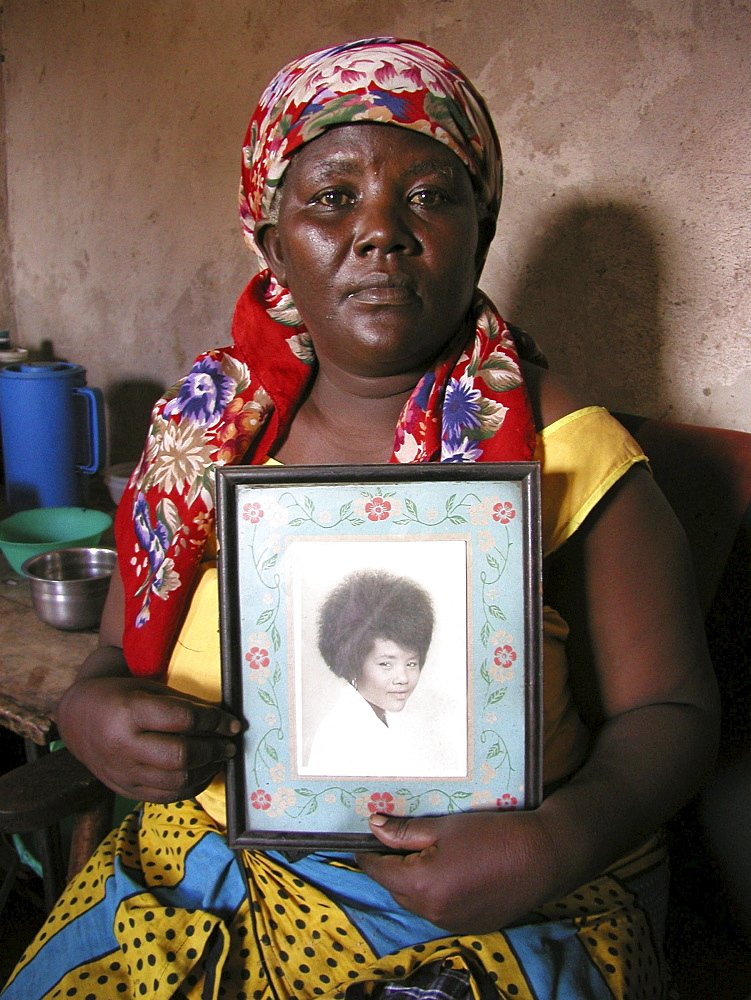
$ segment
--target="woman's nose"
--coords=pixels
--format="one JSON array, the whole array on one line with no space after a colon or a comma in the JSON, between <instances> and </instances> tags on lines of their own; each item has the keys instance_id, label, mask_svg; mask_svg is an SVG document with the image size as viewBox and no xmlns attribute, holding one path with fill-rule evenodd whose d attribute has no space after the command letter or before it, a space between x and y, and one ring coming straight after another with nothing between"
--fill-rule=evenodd
<instances>
[{"instance_id":1,"label":"woman's nose","mask_svg":"<svg viewBox=\"0 0 751 1000\"><path fill-rule=\"evenodd\" d=\"M387 198L364 199L358 210L354 245L356 253L361 256L376 252L384 254L401 253L411 254L419 251L419 243L409 223L408 211L406 207Z\"/></svg>"},{"instance_id":2,"label":"woman's nose","mask_svg":"<svg viewBox=\"0 0 751 1000\"><path fill-rule=\"evenodd\" d=\"M394 678L394 682L399 685L406 685L409 681L408 672L405 664L396 664L395 667Z\"/></svg>"}]
</instances>

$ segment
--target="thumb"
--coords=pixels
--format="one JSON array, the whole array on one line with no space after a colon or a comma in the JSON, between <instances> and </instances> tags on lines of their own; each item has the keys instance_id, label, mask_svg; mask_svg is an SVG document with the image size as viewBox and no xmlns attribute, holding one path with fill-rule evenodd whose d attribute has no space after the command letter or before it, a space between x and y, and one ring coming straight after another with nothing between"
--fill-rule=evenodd
<instances>
[{"instance_id":1,"label":"thumb","mask_svg":"<svg viewBox=\"0 0 751 1000\"><path fill-rule=\"evenodd\" d=\"M434 819L426 818L391 817L381 814L377 814L370 817L370 828L372 833L385 845L393 849L412 852L423 850L435 844L437 836Z\"/></svg>"}]
</instances>

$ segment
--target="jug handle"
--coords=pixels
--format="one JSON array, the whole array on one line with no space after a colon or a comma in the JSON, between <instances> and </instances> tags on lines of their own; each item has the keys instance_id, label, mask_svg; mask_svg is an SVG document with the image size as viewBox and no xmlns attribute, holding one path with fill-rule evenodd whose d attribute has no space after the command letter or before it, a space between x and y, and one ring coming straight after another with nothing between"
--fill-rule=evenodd
<instances>
[{"instance_id":1,"label":"jug handle","mask_svg":"<svg viewBox=\"0 0 751 1000\"><path fill-rule=\"evenodd\" d=\"M92 474L98 472L101 467L105 448L104 425L104 401L102 392L99 388L87 387L76 387L73 392L84 397L87 401L89 454L89 464L76 466L81 472Z\"/></svg>"}]
</instances>

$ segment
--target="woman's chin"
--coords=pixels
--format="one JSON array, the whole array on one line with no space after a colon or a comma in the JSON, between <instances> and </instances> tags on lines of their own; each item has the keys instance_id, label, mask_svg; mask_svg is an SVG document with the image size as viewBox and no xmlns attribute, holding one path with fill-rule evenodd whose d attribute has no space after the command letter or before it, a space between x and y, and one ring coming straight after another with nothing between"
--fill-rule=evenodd
<instances>
[{"instance_id":1,"label":"woman's chin","mask_svg":"<svg viewBox=\"0 0 751 1000\"><path fill-rule=\"evenodd\" d=\"M408 694L403 696L392 696L389 700L389 704L385 706L385 710L394 713L401 712L405 706L409 698Z\"/></svg>"}]
</instances>

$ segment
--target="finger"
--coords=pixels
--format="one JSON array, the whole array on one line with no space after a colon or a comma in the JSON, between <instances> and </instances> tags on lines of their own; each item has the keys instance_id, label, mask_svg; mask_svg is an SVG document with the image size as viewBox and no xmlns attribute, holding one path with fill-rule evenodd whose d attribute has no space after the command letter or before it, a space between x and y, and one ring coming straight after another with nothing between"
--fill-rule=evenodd
<instances>
[{"instance_id":1,"label":"finger","mask_svg":"<svg viewBox=\"0 0 751 1000\"><path fill-rule=\"evenodd\" d=\"M389 855L366 853L356 855L356 861L363 872L389 892L396 902L418 914L420 908L421 894L413 891L412 881L414 861L420 855Z\"/></svg>"},{"instance_id":2,"label":"finger","mask_svg":"<svg viewBox=\"0 0 751 1000\"><path fill-rule=\"evenodd\" d=\"M208 765L219 766L236 754L236 746L231 740L220 736L188 736L174 735L164 732L149 732L140 734L134 757L139 765L168 771L189 773Z\"/></svg>"},{"instance_id":3,"label":"finger","mask_svg":"<svg viewBox=\"0 0 751 1000\"><path fill-rule=\"evenodd\" d=\"M137 691L131 696L130 705L133 721L136 728L143 731L172 733L215 734L229 737L239 734L241 727L240 721L219 707L174 695L153 695L147 692Z\"/></svg>"},{"instance_id":4,"label":"finger","mask_svg":"<svg viewBox=\"0 0 751 1000\"><path fill-rule=\"evenodd\" d=\"M194 713L195 721L195 732L203 734L214 734L230 737L236 736L242 731L243 727L241 720L221 706L212 703L196 697L191 697L176 691L174 696L180 700L187 701Z\"/></svg>"},{"instance_id":5,"label":"finger","mask_svg":"<svg viewBox=\"0 0 751 1000\"><path fill-rule=\"evenodd\" d=\"M398 855L388 855L362 852L355 855L355 859L359 867L368 875L383 885L391 891L390 886L398 886L402 880L404 861L404 856Z\"/></svg>"},{"instance_id":6,"label":"finger","mask_svg":"<svg viewBox=\"0 0 751 1000\"><path fill-rule=\"evenodd\" d=\"M370 817L370 830L382 843L391 848L402 851L413 852L423 851L435 845L438 839L438 828L436 820L431 818L419 818L389 817L382 814L377 814Z\"/></svg>"},{"instance_id":7,"label":"finger","mask_svg":"<svg viewBox=\"0 0 751 1000\"><path fill-rule=\"evenodd\" d=\"M153 802L171 802L193 797L205 789L217 773L219 767L214 763L190 772L164 771L160 769L144 767L137 769L130 777L129 786L131 790L130 797Z\"/></svg>"}]
</instances>

